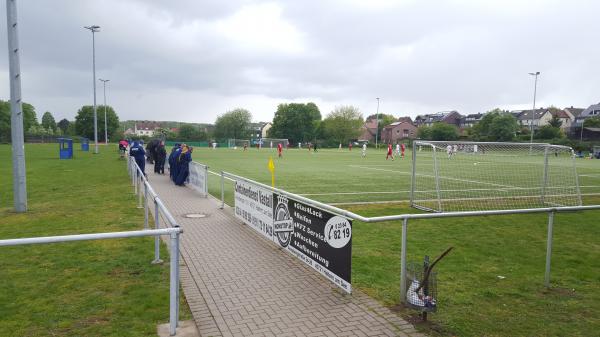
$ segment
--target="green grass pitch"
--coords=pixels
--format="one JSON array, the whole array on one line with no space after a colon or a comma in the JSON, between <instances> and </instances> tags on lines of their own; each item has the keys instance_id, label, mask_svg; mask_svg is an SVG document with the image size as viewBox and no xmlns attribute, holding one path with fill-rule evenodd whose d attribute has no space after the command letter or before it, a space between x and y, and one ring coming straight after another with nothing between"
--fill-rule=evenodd
<instances>
[{"instance_id":1,"label":"green grass pitch","mask_svg":"<svg viewBox=\"0 0 600 337\"><path fill-rule=\"evenodd\" d=\"M555 218L551 289L543 287L547 230L547 215L543 214L416 220L409 223L407 250L409 261L422 261L424 255L436 256L449 246L456 247L437 267L439 300L438 312L430 315L431 324L419 327L434 335L483 336L589 336L591 331L600 331L600 244L600 210L566 214L556 214ZM407 151L405 159L386 160L384 150L368 149L366 158L362 158L360 150L323 149L315 153L294 149L284 151L283 158L277 158L276 152L268 149L256 150L211 149L199 148L193 153L194 161L209 165L209 170L216 173L223 170L270 185L271 179L267 166L270 156L275 160L276 187L368 216L375 216L418 212L408 206L411 164L411 152ZM397 222L368 224L355 221L353 235L353 285L393 308L399 304L401 224ZM600 204L600 160L575 159L584 204ZM528 184L506 168L519 163L504 160L497 165L499 175L509 175L510 184ZM471 189L499 189L482 180L461 184L466 191L458 191L457 195ZM219 175L209 174L209 193L220 199L220 180ZM232 205L233 197L231 183L226 180L225 202ZM402 309L403 316L412 317L416 313ZM495 177L490 176L488 182L493 183Z\"/></svg>"}]
</instances>

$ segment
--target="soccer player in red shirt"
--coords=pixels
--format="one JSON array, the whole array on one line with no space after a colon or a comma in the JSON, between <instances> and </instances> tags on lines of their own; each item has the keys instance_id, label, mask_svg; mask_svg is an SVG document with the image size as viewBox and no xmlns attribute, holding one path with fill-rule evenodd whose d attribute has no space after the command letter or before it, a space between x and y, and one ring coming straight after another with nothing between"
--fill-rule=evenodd
<instances>
[{"instance_id":1,"label":"soccer player in red shirt","mask_svg":"<svg viewBox=\"0 0 600 337\"><path fill-rule=\"evenodd\" d=\"M282 156L282 144L280 143L278 143L277 148L278 153L278 157L281 158Z\"/></svg>"},{"instance_id":2,"label":"soccer player in red shirt","mask_svg":"<svg viewBox=\"0 0 600 337\"><path fill-rule=\"evenodd\" d=\"M349 151L353 150L352 149L352 142L349 142Z\"/></svg>"},{"instance_id":3,"label":"soccer player in red shirt","mask_svg":"<svg viewBox=\"0 0 600 337\"><path fill-rule=\"evenodd\" d=\"M391 143L388 143L388 146L386 158L387 161L389 157L391 157L393 161L394 159L392 150L392 146Z\"/></svg>"},{"instance_id":4,"label":"soccer player in red shirt","mask_svg":"<svg viewBox=\"0 0 600 337\"><path fill-rule=\"evenodd\" d=\"M405 145L403 142L401 145L401 157L404 158L405 154Z\"/></svg>"}]
</instances>

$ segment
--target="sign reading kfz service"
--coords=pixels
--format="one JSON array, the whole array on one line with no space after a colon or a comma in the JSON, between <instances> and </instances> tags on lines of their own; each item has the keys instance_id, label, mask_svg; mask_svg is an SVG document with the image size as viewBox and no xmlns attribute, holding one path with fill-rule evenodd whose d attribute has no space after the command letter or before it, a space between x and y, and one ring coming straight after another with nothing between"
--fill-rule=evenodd
<instances>
[{"instance_id":1,"label":"sign reading kfz service","mask_svg":"<svg viewBox=\"0 0 600 337\"><path fill-rule=\"evenodd\" d=\"M347 292L351 293L351 274L352 224L348 219L269 191L254 184L240 181L235 182L235 207L237 216L253 228L282 247L319 272ZM270 198L266 197L266 193L270 193ZM270 204L270 211L265 210Z\"/></svg>"}]
</instances>

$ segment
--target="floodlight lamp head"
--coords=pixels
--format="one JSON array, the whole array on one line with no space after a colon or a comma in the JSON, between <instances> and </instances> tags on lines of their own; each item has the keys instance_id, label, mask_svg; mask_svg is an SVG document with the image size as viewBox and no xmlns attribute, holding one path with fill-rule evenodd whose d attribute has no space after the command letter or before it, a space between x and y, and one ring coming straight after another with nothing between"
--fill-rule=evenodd
<instances>
[{"instance_id":1,"label":"floodlight lamp head","mask_svg":"<svg viewBox=\"0 0 600 337\"><path fill-rule=\"evenodd\" d=\"M90 30L92 32L99 32L100 30L100 26L96 25L91 25L93 26L84 26L84 28Z\"/></svg>"},{"instance_id":2,"label":"floodlight lamp head","mask_svg":"<svg viewBox=\"0 0 600 337\"><path fill-rule=\"evenodd\" d=\"M534 73L530 72L529 74L535 76L539 75L541 73L539 71Z\"/></svg>"}]
</instances>

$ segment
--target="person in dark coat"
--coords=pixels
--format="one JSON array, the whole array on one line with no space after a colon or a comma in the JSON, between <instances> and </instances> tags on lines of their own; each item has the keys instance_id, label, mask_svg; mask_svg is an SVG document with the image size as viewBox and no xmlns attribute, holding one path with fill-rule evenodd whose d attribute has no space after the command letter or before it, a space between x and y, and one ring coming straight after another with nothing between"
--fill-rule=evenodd
<instances>
[{"instance_id":1,"label":"person in dark coat","mask_svg":"<svg viewBox=\"0 0 600 337\"><path fill-rule=\"evenodd\" d=\"M176 143L174 147L172 149L169 158L169 163L170 179L174 181L176 176L177 166L177 159L179 156L181 149L181 144L177 143Z\"/></svg>"},{"instance_id":2,"label":"person in dark coat","mask_svg":"<svg viewBox=\"0 0 600 337\"><path fill-rule=\"evenodd\" d=\"M189 164L192 160L191 153L193 148L183 145L178 159L177 168L177 175L175 180L175 184L179 186L184 186L185 183L189 175Z\"/></svg>"},{"instance_id":3,"label":"person in dark coat","mask_svg":"<svg viewBox=\"0 0 600 337\"><path fill-rule=\"evenodd\" d=\"M129 155L133 157L144 175L145 175L145 151L143 146L138 142L134 142L132 146L130 148Z\"/></svg>"},{"instance_id":4,"label":"person in dark coat","mask_svg":"<svg viewBox=\"0 0 600 337\"><path fill-rule=\"evenodd\" d=\"M164 144L165 143L161 141L155 151L156 152L155 157L156 155L155 159L154 172L158 174L164 174L164 168L166 157L166 150Z\"/></svg>"}]
</instances>

